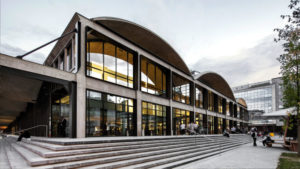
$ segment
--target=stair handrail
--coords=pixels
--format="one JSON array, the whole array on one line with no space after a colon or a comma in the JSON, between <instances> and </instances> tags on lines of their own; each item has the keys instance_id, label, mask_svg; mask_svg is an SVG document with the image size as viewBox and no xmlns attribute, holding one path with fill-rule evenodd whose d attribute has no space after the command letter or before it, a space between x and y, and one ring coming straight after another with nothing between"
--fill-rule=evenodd
<instances>
[{"instance_id":1,"label":"stair handrail","mask_svg":"<svg viewBox=\"0 0 300 169\"><path fill-rule=\"evenodd\" d=\"M28 128L20 130L15 132L11 132L11 134L15 133L19 133L29 130L39 127L45 127L46 135L47 138L48 136L48 125L38 125Z\"/></svg>"}]
</instances>

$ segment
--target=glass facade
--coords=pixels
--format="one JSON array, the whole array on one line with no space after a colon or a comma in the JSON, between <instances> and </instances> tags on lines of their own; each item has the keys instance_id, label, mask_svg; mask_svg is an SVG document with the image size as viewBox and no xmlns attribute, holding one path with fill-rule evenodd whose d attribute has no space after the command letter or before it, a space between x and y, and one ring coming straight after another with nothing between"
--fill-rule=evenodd
<instances>
[{"instance_id":1,"label":"glass facade","mask_svg":"<svg viewBox=\"0 0 300 169\"><path fill-rule=\"evenodd\" d=\"M70 116L69 112L69 108L70 100L69 96L65 90L63 89L61 90L59 90L51 94L51 115L50 119L51 123L50 122L51 130L51 134L50 132L51 137L68 137L69 135L69 116Z\"/></svg>"},{"instance_id":2,"label":"glass facade","mask_svg":"<svg viewBox=\"0 0 300 169\"><path fill-rule=\"evenodd\" d=\"M173 119L173 134L176 135L180 135L180 125L183 124L185 125L185 129L187 127L190 122L190 111L183 110L175 108L173 108L173 117L172 115Z\"/></svg>"},{"instance_id":3,"label":"glass facade","mask_svg":"<svg viewBox=\"0 0 300 169\"><path fill-rule=\"evenodd\" d=\"M203 108L203 88L202 88L198 86L196 86L195 95L196 100L195 101L195 106L198 107Z\"/></svg>"},{"instance_id":4,"label":"glass facade","mask_svg":"<svg viewBox=\"0 0 300 169\"><path fill-rule=\"evenodd\" d=\"M166 85L167 87L166 80L166 73L165 69L164 69L147 59L143 57L141 59L141 90L148 93L157 95L161 96L166 97Z\"/></svg>"},{"instance_id":5,"label":"glass facade","mask_svg":"<svg viewBox=\"0 0 300 169\"><path fill-rule=\"evenodd\" d=\"M172 78L172 80L173 100L187 104L190 104L190 82L187 80L173 73Z\"/></svg>"},{"instance_id":6,"label":"glass facade","mask_svg":"<svg viewBox=\"0 0 300 169\"><path fill-rule=\"evenodd\" d=\"M229 102L226 102L226 116L230 116L230 111Z\"/></svg>"},{"instance_id":7,"label":"glass facade","mask_svg":"<svg viewBox=\"0 0 300 169\"><path fill-rule=\"evenodd\" d=\"M214 96L212 92L210 91L208 91L208 110L213 111L214 111Z\"/></svg>"},{"instance_id":8,"label":"glass facade","mask_svg":"<svg viewBox=\"0 0 300 169\"><path fill-rule=\"evenodd\" d=\"M136 114L134 111L133 99L126 98L98 92L91 91L87 90L87 102L86 125L86 134L89 138L89 136L130 136L135 135L136 121Z\"/></svg>"},{"instance_id":9,"label":"glass facade","mask_svg":"<svg viewBox=\"0 0 300 169\"><path fill-rule=\"evenodd\" d=\"M221 97L218 97L218 111L219 113L223 113L222 99Z\"/></svg>"},{"instance_id":10,"label":"glass facade","mask_svg":"<svg viewBox=\"0 0 300 169\"><path fill-rule=\"evenodd\" d=\"M214 117L213 116L207 115L207 128L208 132L207 130L208 134L214 134Z\"/></svg>"},{"instance_id":11,"label":"glass facade","mask_svg":"<svg viewBox=\"0 0 300 169\"><path fill-rule=\"evenodd\" d=\"M157 135L159 136L166 135L166 120L167 122L166 115L166 106L163 106L156 104L146 102L142 102L142 109L143 107L142 114L142 128L145 136L150 136Z\"/></svg>"},{"instance_id":12,"label":"glass facade","mask_svg":"<svg viewBox=\"0 0 300 169\"><path fill-rule=\"evenodd\" d=\"M200 132L200 134L206 134L205 131L204 126L205 128L204 123L204 118L203 114L196 112L195 117L195 123L198 124L199 130L198 128L198 132Z\"/></svg>"},{"instance_id":13,"label":"glass facade","mask_svg":"<svg viewBox=\"0 0 300 169\"><path fill-rule=\"evenodd\" d=\"M271 86L267 86L265 87L259 88L250 90L240 91L235 92L234 94L236 98L242 98L246 101L248 110L263 110L267 113L272 111L272 88Z\"/></svg>"},{"instance_id":14,"label":"glass facade","mask_svg":"<svg viewBox=\"0 0 300 169\"><path fill-rule=\"evenodd\" d=\"M86 66L87 72L87 76L93 77L99 79L120 85L131 88L133 88L133 72L134 66L133 62L134 58L133 53L123 47L113 44L114 43L104 41L98 33L92 30L87 36L87 62Z\"/></svg>"},{"instance_id":15,"label":"glass facade","mask_svg":"<svg viewBox=\"0 0 300 169\"><path fill-rule=\"evenodd\" d=\"M223 132L223 119L221 118L217 118L218 120L218 134L222 134Z\"/></svg>"}]
</instances>

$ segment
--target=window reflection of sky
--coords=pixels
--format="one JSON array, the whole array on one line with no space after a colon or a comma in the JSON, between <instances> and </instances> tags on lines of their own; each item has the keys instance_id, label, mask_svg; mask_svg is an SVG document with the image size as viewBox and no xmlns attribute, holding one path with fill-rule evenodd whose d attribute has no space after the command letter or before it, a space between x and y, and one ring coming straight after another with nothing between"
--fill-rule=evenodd
<instances>
[{"instance_id":1,"label":"window reflection of sky","mask_svg":"<svg viewBox=\"0 0 300 169\"><path fill-rule=\"evenodd\" d=\"M263 87L265 88L260 88L255 90L247 91L243 91L235 93L235 97L238 98L243 98L246 100L248 107L249 110L263 110L267 113L272 111L272 88L270 87Z\"/></svg>"}]
</instances>

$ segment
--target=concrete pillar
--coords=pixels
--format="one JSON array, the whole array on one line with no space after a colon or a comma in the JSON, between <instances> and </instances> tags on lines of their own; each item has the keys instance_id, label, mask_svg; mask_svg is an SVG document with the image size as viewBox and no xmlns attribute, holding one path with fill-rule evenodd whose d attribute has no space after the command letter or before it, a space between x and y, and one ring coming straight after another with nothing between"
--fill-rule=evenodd
<instances>
[{"instance_id":1,"label":"concrete pillar","mask_svg":"<svg viewBox=\"0 0 300 169\"><path fill-rule=\"evenodd\" d=\"M170 121L169 120L170 127L169 125L170 129L169 129L170 131L170 135L173 135L173 107L172 103L173 105L172 100L173 96L172 89L172 71L170 71L172 70L168 71L167 82L167 88L169 99L169 119Z\"/></svg>"},{"instance_id":2,"label":"concrete pillar","mask_svg":"<svg viewBox=\"0 0 300 169\"><path fill-rule=\"evenodd\" d=\"M140 84L141 80L140 73L141 57L138 53L136 56L136 57L134 65L135 65L134 72L135 81L136 97L136 128L137 136L142 136L142 102L141 97Z\"/></svg>"},{"instance_id":3,"label":"concrete pillar","mask_svg":"<svg viewBox=\"0 0 300 169\"><path fill-rule=\"evenodd\" d=\"M86 27L82 26L78 33L79 33L81 38L79 38L80 40L79 44L80 42L81 51L78 57L80 57L80 61L81 65L76 75L77 87L77 115L76 113L77 119L77 124L76 122L77 129L76 134L77 132L77 138L84 138L86 135L85 131L86 123L86 83L85 66L84 66L86 62L85 53L85 45L86 47L85 40L85 28Z\"/></svg>"},{"instance_id":4,"label":"concrete pillar","mask_svg":"<svg viewBox=\"0 0 300 169\"><path fill-rule=\"evenodd\" d=\"M136 121L137 119L136 123L137 127L136 125L137 136L142 136L142 106L141 93L140 91L136 91L136 114L137 116Z\"/></svg>"}]
</instances>

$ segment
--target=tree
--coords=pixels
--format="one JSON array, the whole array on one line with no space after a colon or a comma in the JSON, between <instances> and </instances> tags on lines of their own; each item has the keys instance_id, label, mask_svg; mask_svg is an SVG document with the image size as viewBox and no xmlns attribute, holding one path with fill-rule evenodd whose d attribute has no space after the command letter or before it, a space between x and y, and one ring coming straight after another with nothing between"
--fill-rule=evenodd
<instances>
[{"instance_id":1,"label":"tree","mask_svg":"<svg viewBox=\"0 0 300 169\"><path fill-rule=\"evenodd\" d=\"M299 113L300 105L300 79L299 75L300 61L300 27L299 29L300 23L300 9L299 0L291 0L288 7L292 10L292 15L283 15L280 17L288 22L282 29L277 28L274 30L278 32L278 38L275 39L276 42L283 41L284 53L279 56L278 60L281 64L281 71L283 82L283 99L284 107L296 107L297 114L296 115L298 123L297 124L297 129L298 151L298 156L300 156L300 111Z\"/></svg>"}]
</instances>

